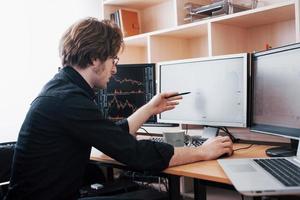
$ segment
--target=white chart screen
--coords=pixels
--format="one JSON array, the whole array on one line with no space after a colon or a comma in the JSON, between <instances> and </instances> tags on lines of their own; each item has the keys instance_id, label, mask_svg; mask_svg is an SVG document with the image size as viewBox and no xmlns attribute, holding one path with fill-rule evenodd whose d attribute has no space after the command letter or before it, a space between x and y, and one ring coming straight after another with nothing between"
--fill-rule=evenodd
<instances>
[{"instance_id":1,"label":"white chart screen","mask_svg":"<svg viewBox=\"0 0 300 200\"><path fill-rule=\"evenodd\" d=\"M240 54L236 55L228 56L222 58L219 57L199 60L164 63L159 65L160 78L159 83L159 92L169 91L186 92L192 92L184 96L180 103L174 110L163 112L157 119L162 122L170 122L190 124L208 125L217 126L222 126L245 127L247 124L247 54Z\"/></svg>"}]
</instances>

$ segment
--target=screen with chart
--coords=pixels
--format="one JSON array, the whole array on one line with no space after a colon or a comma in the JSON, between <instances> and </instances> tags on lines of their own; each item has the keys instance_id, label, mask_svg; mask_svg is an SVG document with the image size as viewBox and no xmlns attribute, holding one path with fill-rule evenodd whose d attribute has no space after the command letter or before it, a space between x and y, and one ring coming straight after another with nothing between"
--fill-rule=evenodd
<instances>
[{"instance_id":1,"label":"screen with chart","mask_svg":"<svg viewBox=\"0 0 300 200\"><path fill-rule=\"evenodd\" d=\"M190 92L192 93L185 95L178 106L173 110L164 112L158 116L158 121L165 122L191 124L214 126L243 127L247 127L247 97L248 61L247 54L237 54L233 55L221 56L207 58L176 61L159 63L159 88L160 92L167 91Z\"/></svg>"},{"instance_id":2,"label":"screen with chart","mask_svg":"<svg viewBox=\"0 0 300 200\"><path fill-rule=\"evenodd\" d=\"M105 117L113 121L117 121L128 117L140 107L149 101L155 94L155 64L123 64L117 66L117 73L110 80L108 84L106 89L99 91L98 96L98 105L103 112ZM156 117L152 116L148 121L156 121Z\"/></svg>"},{"instance_id":3,"label":"screen with chart","mask_svg":"<svg viewBox=\"0 0 300 200\"><path fill-rule=\"evenodd\" d=\"M253 60L252 85L253 85L252 106L253 109L252 116L251 130L254 131L278 135L292 138L299 139L300 135L300 94L299 90L300 86L300 44L295 44L257 53L252 56Z\"/></svg>"}]
</instances>

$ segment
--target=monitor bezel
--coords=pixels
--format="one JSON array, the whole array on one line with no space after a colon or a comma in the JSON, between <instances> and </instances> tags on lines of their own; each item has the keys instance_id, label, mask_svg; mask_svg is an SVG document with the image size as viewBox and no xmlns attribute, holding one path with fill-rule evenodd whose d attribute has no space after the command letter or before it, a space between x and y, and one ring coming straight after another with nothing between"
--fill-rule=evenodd
<instances>
[{"instance_id":1,"label":"monitor bezel","mask_svg":"<svg viewBox=\"0 0 300 200\"><path fill-rule=\"evenodd\" d=\"M251 132L276 136L284 137L286 138L299 140L300 134L300 132L298 137L294 135L296 130L300 131L300 130L300 129L291 128L278 126L274 126L254 123L254 119L253 121L254 115L253 111L254 105L253 107L254 101L254 78L255 68L254 66L256 61L258 57L262 57L268 55L284 52L296 49L300 49L300 43L292 43L294 44L290 44L266 50L254 53L251 54L251 99L250 104L251 102L250 118L250 122L249 127Z\"/></svg>"},{"instance_id":2,"label":"monitor bezel","mask_svg":"<svg viewBox=\"0 0 300 200\"><path fill-rule=\"evenodd\" d=\"M249 67L250 65L249 60L249 54L247 53L241 53L239 54L233 54L218 56L205 57L188 59L181 60L177 60L161 62L157 63L158 78L157 89L158 92L161 92L160 79L161 81L161 67L164 65L180 63L201 62L216 60L233 59L238 58L242 58L243 60L244 74L243 73L244 86L244 90L246 93L246 97L244 100L244 105L243 109L245 113L245 117L242 123L238 123L218 122L205 122L201 120L197 121L181 120L176 120L162 119L160 114L157 115L157 122L168 123L190 124L193 125L211 126L218 127L233 127L244 128L249 126L249 107L248 103L249 99L249 85L248 83L250 78L249 77L250 70Z\"/></svg>"}]
</instances>

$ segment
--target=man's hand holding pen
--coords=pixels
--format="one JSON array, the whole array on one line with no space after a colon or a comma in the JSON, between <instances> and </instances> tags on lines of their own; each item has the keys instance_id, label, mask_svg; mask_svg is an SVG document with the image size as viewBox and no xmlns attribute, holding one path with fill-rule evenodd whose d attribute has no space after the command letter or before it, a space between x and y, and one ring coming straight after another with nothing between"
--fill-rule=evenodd
<instances>
[{"instance_id":1,"label":"man's hand holding pen","mask_svg":"<svg viewBox=\"0 0 300 200\"><path fill-rule=\"evenodd\" d=\"M181 93L177 93L169 96L166 98L169 98L177 96L181 96L186 95L192 93L190 92L185 92Z\"/></svg>"},{"instance_id":2,"label":"man's hand holding pen","mask_svg":"<svg viewBox=\"0 0 300 200\"><path fill-rule=\"evenodd\" d=\"M158 114L162 112L174 109L179 103L179 99L180 101L183 97L181 96L184 95L191 93L189 92L180 93L176 92L163 92L154 96L151 100L151 101L146 104L149 107L153 114L154 115Z\"/></svg>"}]
</instances>

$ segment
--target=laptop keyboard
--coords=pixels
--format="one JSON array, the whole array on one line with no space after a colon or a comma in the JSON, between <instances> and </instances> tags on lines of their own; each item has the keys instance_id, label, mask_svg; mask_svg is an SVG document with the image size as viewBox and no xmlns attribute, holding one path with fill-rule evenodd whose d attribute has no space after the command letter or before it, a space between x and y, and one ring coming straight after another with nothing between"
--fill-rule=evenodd
<instances>
[{"instance_id":1,"label":"laptop keyboard","mask_svg":"<svg viewBox=\"0 0 300 200\"><path fill-rule=\"evenodd\" d=\"M286 159L282 158L277 158L279 159L253 159L253 160L268 172L272 175L283 184L286 186L291 187L296 186L300 186L300 167L299 167Z\"/></svg>"}]
</instances>

